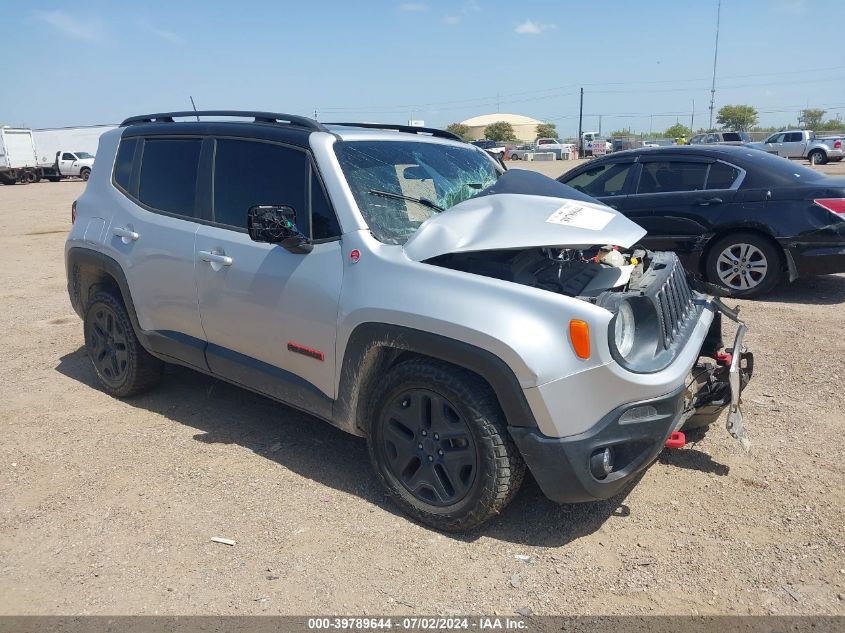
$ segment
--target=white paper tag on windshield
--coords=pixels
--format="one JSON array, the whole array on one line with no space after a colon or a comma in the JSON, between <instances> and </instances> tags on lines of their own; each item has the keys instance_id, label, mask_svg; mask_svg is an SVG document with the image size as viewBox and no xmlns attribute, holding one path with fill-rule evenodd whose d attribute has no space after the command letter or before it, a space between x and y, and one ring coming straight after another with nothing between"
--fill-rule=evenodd
<instances>
[{"instance_id":1,"label":"white paper tag on windshield","mask_svg":"<svg viewBox=\"0 0 845 633\"><path fill-rule=\"evenodd\" d=\"M600 209L593 205L581 202L572 201L566 203L556 210L552 215L547 218L546 222L591 230L599 230L604 229L609 222L613 219L614 213Z\"/></svg>"}]
</instances>

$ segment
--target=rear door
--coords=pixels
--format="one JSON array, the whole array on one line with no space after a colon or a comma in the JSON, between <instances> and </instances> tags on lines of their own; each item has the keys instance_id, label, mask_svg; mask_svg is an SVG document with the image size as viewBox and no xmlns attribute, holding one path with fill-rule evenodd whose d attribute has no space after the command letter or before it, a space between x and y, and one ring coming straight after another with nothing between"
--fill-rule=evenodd
<instances>
[{"instance_id":1,"label":"rear door","mask_svg":"<svg viewBox=\"0 0 845 633\"><path fill-rule=\"evenodd\" d=\"M733 203L741 170L708 157L685 157L657 156L641 158L634 190L626 199L623 212L649 231L642 242L654 250L674 250L683 254L693 250L699 237L710 233L719 221L725 207Z\"/></svg>"},{"instance_id":2,"label":"rear door","mask_svg":"<svg viewBox=\"0 0 845 633\"><path fill-rule=\"evenodd\" d=\"M623 203L635 164L633 158L602 161L592 164L572 177L562 176L561 182L593 197L613 208L621 211L624 207Z\"/></svg>"},{"instance_id":3,"label":"rear door","mask_svg":"<svg viewBox=\"0 0 845 633\"><path fill-rule=\"evenodd\" d=\"M119 260L128 282L141 329L154 333L153 343L162 345L156 350L201 368L205 366L203 354L204 334L200 323L194 274L194 240L201 214L197 193L199 168L203 142L201 138L154 138L123 138L118 149L111 181L120 195L113 196L116 202L106 238L111 253Z\"/></svg>"},{"instance_id":4,"label":"rear door","mask_svg":"<svg viewBox=\"0 0 845 633\"><path fill-rule=\"evenodd\" d=\"M208 340L207 357L211 372L296 405L307 391L334 399L335 345L339 297L343 272L339 225L308 153L301 148L250 139L218 138L214 154L212 211L213 222L199 227L196 242L196 280L202 324ZM293 207L299 230L315 239L312 252L295 255L279 245L251 241L247 231L247 209L260 204Z\"/></svg>"}]
</instances>

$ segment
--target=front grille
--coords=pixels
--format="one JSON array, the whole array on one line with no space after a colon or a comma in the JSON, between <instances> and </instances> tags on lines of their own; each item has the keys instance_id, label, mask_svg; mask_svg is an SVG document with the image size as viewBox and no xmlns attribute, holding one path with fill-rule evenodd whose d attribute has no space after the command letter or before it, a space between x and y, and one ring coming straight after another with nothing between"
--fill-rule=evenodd
<instances>
[{"instance_id":1,"label":"front grille","mask_svg":"<svg viewBox=\"0 0 845 633\"><path fill-rule=\"evenodd\" d=\"M686 273L676 256L672 255L667 265L671 269L662 285L655 295L655 300L661 324L664 349L668 349L683 330L691 315L695 314L692 292L688 284Z\"/></svg>"}]
</instances>

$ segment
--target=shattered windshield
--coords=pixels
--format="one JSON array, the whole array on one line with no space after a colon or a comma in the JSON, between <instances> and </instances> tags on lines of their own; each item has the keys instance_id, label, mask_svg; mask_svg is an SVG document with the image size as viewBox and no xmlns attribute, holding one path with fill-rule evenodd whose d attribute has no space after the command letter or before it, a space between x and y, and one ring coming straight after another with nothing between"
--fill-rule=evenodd
<instances>
[{"instance_id":1,"label":"shattered windshield","mask_svg":"<svg viewBox=\"0 0 845 633\"><path fill-rule=\"evenodd\" d=\"M418 141L392 141L353 141L336 143L335 149L339 162L362 214L374 236L380 241L393 244L402 244L430 217L475 196L498 179L500 172L494 162L484 153L473 148Z\"/></svg>"}]
</instances>

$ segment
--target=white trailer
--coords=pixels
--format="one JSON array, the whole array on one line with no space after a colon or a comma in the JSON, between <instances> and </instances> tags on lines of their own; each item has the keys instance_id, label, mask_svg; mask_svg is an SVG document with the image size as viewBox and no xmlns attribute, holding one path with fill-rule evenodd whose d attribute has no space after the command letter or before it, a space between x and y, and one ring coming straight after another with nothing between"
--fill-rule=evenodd
<instances>
[{"instance_id":1,"label":"white trailer","mask_svg":"<svg viewBox=\"0 0 845 633\"><path fill-rule=\"evenodd\" d=\"M37 163L37 157L31 129L4 127L0 127L0 182L8 184L36 182L40 177L40 169Z\"/></svg>"},{"instance_id":2,"label":"white trailer","mask_svg":"<svg viewBox=\"0 0 845 633\"><path fill-rule=\"evenodd\" d=\"M33 129L33 135L39 164L43 166L52 166L55 162L57 153L62 152L81 153L95 156L100 136L104 133L116 128L116 125L95 125L97 126Z\"/></svg>"}]
</instances>

